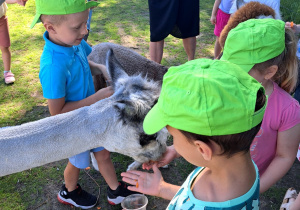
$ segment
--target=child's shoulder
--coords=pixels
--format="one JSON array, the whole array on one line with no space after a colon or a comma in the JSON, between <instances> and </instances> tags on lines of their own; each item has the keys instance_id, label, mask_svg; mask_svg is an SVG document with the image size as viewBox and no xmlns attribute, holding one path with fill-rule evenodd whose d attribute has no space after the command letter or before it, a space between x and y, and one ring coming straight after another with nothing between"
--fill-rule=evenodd
<instances>
[{"instance_id":1,"label":"child's shoulder","mask_svg":"<svg viewBox=\"0 0 300 210\"><path fill-rule=\"evenodd\" d=\"M281 103L282 105L289 106L292 104L298 104L298 101L296 100L288 93L280 87L274 81L273 83L273 88L274 88L272 93L270 97L269 96L269 100L270 102L275 101L277 101Z\"/></svg>"}]
</instances>

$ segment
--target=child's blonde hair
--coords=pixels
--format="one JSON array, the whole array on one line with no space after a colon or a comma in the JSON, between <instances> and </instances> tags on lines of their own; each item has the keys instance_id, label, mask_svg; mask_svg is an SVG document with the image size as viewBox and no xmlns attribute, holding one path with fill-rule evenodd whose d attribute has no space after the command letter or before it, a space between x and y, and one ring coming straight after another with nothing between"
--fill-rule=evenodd
<instances>
[{"instance_id":1,"label":"child's blonde hair","mask_svg":"<svg viewBox=\"0 0 300 210\"><path fill-rule=\"evenodd\" d=\"M60 25L63 21L67 20L67 15L43 15L43 13L40 17L41 22L44 23L48 21L50 23L54 25Z\"/></svg>"}]
</instances>

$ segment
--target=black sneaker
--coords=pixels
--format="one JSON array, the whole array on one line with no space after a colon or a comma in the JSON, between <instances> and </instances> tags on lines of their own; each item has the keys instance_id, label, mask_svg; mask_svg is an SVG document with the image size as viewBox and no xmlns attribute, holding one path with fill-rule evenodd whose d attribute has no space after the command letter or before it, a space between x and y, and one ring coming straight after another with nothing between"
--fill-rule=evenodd
<instances>
[{"instance_id":1,"label":"black sneaker","mask_svg":"<svg viewBox=\"0 0 300 210\"><path fill-rule=\"evenodd\" d=\"M97 202L97 198L94 196L90 194L81 188L79 184L77 184L77 188L69 193L65 186L66 185L63 185L57 196L58 201L64 204L82 208L82 209L86 209L91 208L95 206Z\"/></svg>"},{"instance_id":2,"label":"black sneaker","mask_svg":"<svg viewBox=\"0 0 300 210\"><path fill-rule=\"evenodd\" d=\"M130 195L133 194L139 194L139 192L131 191L127 189L127 184L120 180L118 188L115 190L113 190L108 187L107 188L107 194L108 202L112 205L116 205L121 203L125 197Z\"/></svg>"}]
</instances>

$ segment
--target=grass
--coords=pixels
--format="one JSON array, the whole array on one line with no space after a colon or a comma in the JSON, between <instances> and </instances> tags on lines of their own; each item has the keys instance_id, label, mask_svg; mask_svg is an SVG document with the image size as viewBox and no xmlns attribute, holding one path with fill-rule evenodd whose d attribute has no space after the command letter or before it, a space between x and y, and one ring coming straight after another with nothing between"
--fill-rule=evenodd
<instances>
[{"instance_id":1,"label":"grass","mask_svg":"<svg viewBox=\"0 0 300 210\"><path fill-rule=\"evenodd\" d=\"M29 0L25 8L15 5L9 5L8 16L10 29L12 58L12 70L16 77L16 82L12 85L5 85L2 78L0 82L0 127L11 126L40 119L49 116L46 100L43 98L41 86L39 82L39 60L43 49L44 41L42 37L44 30L41 24L37 24L34 29L28 29L35 13L34 0ZM130 0L126 1L108 0L101 0L99 7L94 9L89 43L95 45L101 42L113 42L133 49L145 57L149 58L148 48L149 44L149 17L147 0ZM0 209L68 209L58 204L59 208L52 203L56 201L55 195L63 181L63 171L66 164L66 160L58 162L0 178ZM200 34L197 38L196 58L212 58L215 38L213 32L213 26L209 21L214 0L200 1ZM186 62L187 58L180 40L169 36L165 41L164 57L162 61L163 65L170 66L179 65ZM169 169L161 170L166 180L176 184L181 184L194 167L180 159L172 163ZM292 0L281 0L283 17L296 23L300 23L299 9L300 2ZM289 186L285 184L286 188L274 187L262 196L266 199L274 200L274 205L269 209L278 209L284 193ZM117 175L126 170L127 165L131 163L132 159L118 154L113 154L112 159L115 164ZM88 188L90 192L97 194L98 190L91 179L82 171L79 179L84 188ZM164 200L154 197L149 197L150 209L155 209L166 204ZM98 172L91 170L89 172L99 184L102 190L106 188L106 184ZM101 193L100 200L103 209L118 209L118 207L105 206L105 193ZM0 69L4 69L1 61Z\"/></svg>"}]
</instances>

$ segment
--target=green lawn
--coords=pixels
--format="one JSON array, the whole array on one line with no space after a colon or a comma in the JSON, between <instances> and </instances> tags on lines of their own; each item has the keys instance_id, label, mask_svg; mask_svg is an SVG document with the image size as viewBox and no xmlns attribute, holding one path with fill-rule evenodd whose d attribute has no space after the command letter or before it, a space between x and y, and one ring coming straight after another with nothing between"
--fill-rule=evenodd
<instances>
[{"instance_id":1,"label":"green lawn","mask_svg":"<svg viewBox=\"0 0 300 210\"><path fill-rule=\"evenodd\" d=\"M17 81L12 85L5 85L2 76L0 84L0 127L17 125L49 116L46 100L43 98L41 86L39 82L39 60L43 49L44 41L42 37L44 30L42 24L37 24L33 30L29 28L35 13L34 0L29 0L25 8L18 5L9 5L8 16L10 29L12 58L12 69ZM102 42L113 42L133 49L149 59L148 49L149 41L149 17L147 0L129 0L125 1L107 0L101 0L99 7L94 9L90 35L88 41L92 46ZM63 171L67 160L63 160L55 163L0 178L0 209L69 209L57 203L55 196L63 180ZM200 34L197 38L196 58L206 57L212 59L215 38L213 32L214 28L209 21L214 0L200 0ZM162 64L168 66L179 65L186 62L187 60L181 41L170 36L166 40ZM171 164L170 168L162 171L167 181L180 184L194 167L180 159ZM300 23L300 2L292 0L282 0L283 15L285 19ZM270 209L278 209L286 189L290 186L289 182L282 187L274 187L264 195L264 199L274 201ZM92 169L89 173L95 178L101 187L100 206L104 209L119 209L119 207L111 207L105 203L105 194L106 185L101 176ZM112 156L118 174L126 170L127 166L133 160L122 155L114 154ZM82 185L88 188L90 192L97 194L98 189L89 176L82 172L80 177ZM149 196L149 209L158 209L166 204L164 200ZM0 63L1 70L4 64Z\"/></svg>"}]
</instances>

